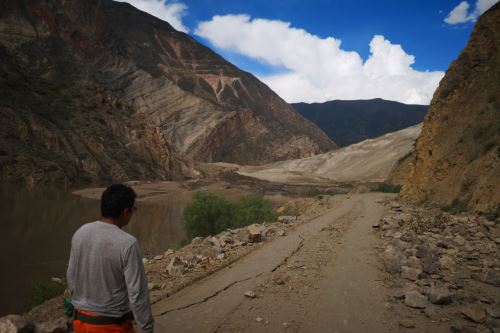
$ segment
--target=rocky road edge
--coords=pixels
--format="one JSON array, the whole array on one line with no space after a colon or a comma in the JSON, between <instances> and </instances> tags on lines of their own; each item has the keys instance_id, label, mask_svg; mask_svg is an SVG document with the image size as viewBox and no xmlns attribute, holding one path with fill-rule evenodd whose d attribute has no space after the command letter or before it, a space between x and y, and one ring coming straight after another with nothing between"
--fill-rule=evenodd
<instances>
[{"instance_id":1,"label":"rocky road edge","mask_svg":"<svg viewBox=\"0 0 500 333\"><path fill-rule=\"evenodd\" d=\"M400 328L418 332L432 331L437 332L470 333L474 332L489 333L500 333L500 218L491 221L482 216L465 214L451 214L435 209L409 205L392 201L381 201L380 203L390 206L390 212L380 222L373 226L380 238L380 255L386 274L385 283L391 291L388 297L388 304L400 317Z\"/></svg>"},{"instance_id":2,"label":"rocky road edge","mask_svg":"<svg viewBox=\"0 0 500 333\"><path fill-rule=\"evenodd\" d=\"M286 236L288 232L294 229L300 224L308 221L322 214L332 207L331 195L323 195L312 198L304 198L292 200L277 210L280 215L277 222L273 223L256 224L236 229L229 229L213 236L194 238L191 243L178 250L168 248L163 254L159 254L143 259L152 304L161 300L221 269L225 268L263 244L276 238ZM71 319L64 316L62 306L63 296L59 296L46 302L23 315L12 314L0 318L0 333L63 333L71 331ZM296 215L283 215L292 210ZM63 279L55 278L56 282Z\"/></svg>"}]
</instances>

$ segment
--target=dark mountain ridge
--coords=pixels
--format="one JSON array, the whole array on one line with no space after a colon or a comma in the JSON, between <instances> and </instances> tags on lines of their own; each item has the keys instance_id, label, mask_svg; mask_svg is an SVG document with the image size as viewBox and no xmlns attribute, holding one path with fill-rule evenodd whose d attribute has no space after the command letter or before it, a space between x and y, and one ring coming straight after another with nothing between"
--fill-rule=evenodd
<instances>
[{"instance_id":1,"label":"dark mountain ridge","mask_svg":"<svg viewBox=\"0 0 500 333\"><path fill-rule=\"evenodd\" d=\"M296 103L291 105L302 115L316 124L335 142L342 147L368 139L377 137L387 133L392 132L415 125L423 121L428 106L422 105L410 105L378 98L367 100L335 100L322 103Z\"/></svg>"}]
</instances>

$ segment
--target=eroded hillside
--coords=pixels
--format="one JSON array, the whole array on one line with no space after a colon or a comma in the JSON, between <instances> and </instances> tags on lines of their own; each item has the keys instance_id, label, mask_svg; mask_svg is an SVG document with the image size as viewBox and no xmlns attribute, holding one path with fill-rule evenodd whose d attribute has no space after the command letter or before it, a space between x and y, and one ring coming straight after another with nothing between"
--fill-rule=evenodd
<instances>
[{"instance_id":1,"label":"eroded hillside","mask_svg":"<svg viewBox=\"0 0 500 333\"><path fill-rule=\"evenodd\" d=\"M189 36L174 29L167 23L137 10L128 4L105 0L58 1L24 0L3 0L0 16L0 52L1 56L0 103L1 138L0 143L0 174L8 180L46 183L138 178L161 179L197 176L197 171L185 160L237 162L247 164L258 164L284 159L308 156L336 148L335 144L313 124L303 118L278 96L252 75L240 70Z\"/></svg>"},{"instance_id":2,"label":"eroded hillside","mask_svg":"<svg viewBox=\"0 0 500 333\"><path fill-rule=\"evenodd\" d=\"M409 177L404 184L402 193L403 197L415 202L427 202L442 206L480 210L496 209L500 202L500 74L500 4L496 4L479 19L471 35L469 42L456 61L452 63L434 95L427 115L425 119L422 132L417 141L413 167Z\"/></svg>"}]
</instances>

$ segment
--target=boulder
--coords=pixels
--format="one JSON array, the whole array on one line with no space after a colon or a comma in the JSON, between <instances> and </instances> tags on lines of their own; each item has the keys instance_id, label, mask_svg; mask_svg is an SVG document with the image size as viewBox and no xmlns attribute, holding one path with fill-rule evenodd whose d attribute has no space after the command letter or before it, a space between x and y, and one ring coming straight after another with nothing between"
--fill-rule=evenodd
<instances>
[{"instance_id":1,"label":"boulder","mask_svg":"<svg viewBox=\"0 0 500 333\"><path fill-rule=\"evenodd\" d=\"M278 218L278 222L284 223L286 224L296 222L298 218L297 216L279 216Z\"/></svg>"},{"instance_id":2,"label":"boulder","mask_svg":"<svg viewBox=\"0 0 500 333\"><path fill-rule=\"evenodd\" d=\"M490 317L495 318L500 318L500 307L498 306L494 307L488 307L486 310L487 313Z\"/></svg>"},{"instance_id":3,"label":"boulder","mask_svg":"<svg viewBox=\"0 0 500 333\"><path fill-rule=\"evenodd\" d=\"M463 246L465 243L466 242L465 238L459 235L458 235L454 238L454 242L459 246Z\"/></svg>"},{"instance_id":4,"label":"boulder","mask_svg":"<svg viewBox=\"0 0 500 333\"><path fill-rule=\"evenodd\" d=\"M448 304L452 302L452 295L448 289L449 288L432 286L428 291L427 294L429 301L434 304Z\"/></svg>"},{"instance_id":5,"label":"boulder","mask_svg":"<svg viewBox=\"0 0 500 333\"><path fill-rule=\"evenodd\" d=\"M222 246L220 241L216 237L213 237L209 238L209 241L213 247L220 248Z\"/></svg>"},{"instance_id":6,"label":"boulder","mask_svg":"<svg viewBox=\"0 0 500 333\"><path fill-rule=\"evenodd\" d=\"M159 290L160 288L160 286L158 284L154 283L148 283L148 289L151 291Z\"/></svg>"},{"instance_id":7,"label":"boulder","mask_svg":"<svg viewBox=\"0 0 500 333\"><path fill-rule=\"evenodd\" d=\"M416 248L416 258L420 258L422 265L422 269L425 273L430 274L435 274L439 272L440 266L439 259L439 255L437 251L432 249L426 245L418 245Z\"/></svg>"},{"instance_id":8,"label":"boulder","mask_svg":"<svg viewBox=\"0 0 500 333\"><path fill-rule=\"evenodd\" d=\"M261 225L257 224L252 224L254 225L251 225L246 228L248 231L248 240L250 243L254 243L259 242L262 240L262 233L264 229L265 228Z\"/></svg>"},{"instance_id":9,"label":"boulder","mask_svg":"<svg viewBox=\"0 0 500 333\"><path fill-rule=\"evenodd\" d=\"M183 274L185 270L185 265L181 258L177 256L174 256L167 267L167 270L168 274L173 276Z\"/></svg>"},{"instance_id":10,"label":"boulder","mask_svg":"<svg viewBox=\"0 0 500 333\"><path fill-rule=\"evenodd\" d=\"M453 333L478 333L476 327L474 326L468 325L464 325L461 323L458 322L453 324L450 327L450 332Z\"/></svg>"},{"instance_id":11,"label":"boulder","mask_svg":"<svg viewBox=\"0 0 500 333\"><path fill-rule=\"evenodd\" d=\"M164 256L166 257L175 253L175 250L173 249L169 249L164 252ZM201 237L196 237L199 238L201 239ZM193 244L193 241L190 243Z\"/></svg>"},{"instance_id":12,"label":"boulder","mask_svg":"<svg viewBox=\"0 0 500 333\"><path fill-rule=\"evenodd\" d=\"M486 321L487 317L487 315L483 307L474 305L473 305L461 309L461 313L468 319L474 322L478 323L482 323Z\"/></svg>"},{"instance_id":13,"label":"boulder","mask_svg":"<svg viewBox=\"0 0 500 333\"><path fill-rule=\"evenodd\" d=\"M69 332L68 326L68 319L64 317L60 317L56 319L36 324L36 333L64 333Z\"/></svg>"},{"instance_id":14,"label":"boulder","mask_svg":"<svg viewBox=\"0 0 500 333\"><path fill-rule=\"evenodd\" d=\"M416 281L420 276L422 274L422 270L415 268L404 266L402 266L401 269L401 277L412 281Z\"/></svg>"},{"instance_id":15,"label":"boulder","mask_svg":"<svg viewBox=\"0 0 500 333\"><path fill-rule=\"evenodd\" d=\"M422 309L426 307L428 303L428 300L426 296L421 294L417 291L408 291L405 295L405 301L404 301L407 306L414 308Z\"/></svg>"},{"instance_id":16,"label":"boulder","mask_svg":"<svg viewBox=\"0 0 500 333\"><path fill-rule=\"evenodd\" d=\"M500 272L498 271L493 270L489 270L485 272L482 280L486 283L497 287L500 287Z\"/></svg>"},{"instance_id":17,"label":"boulder","mask_svg":"<svg viewBox=\"0 0 500 333\"><path fill-rule=\"evenodd\" d=\"M8 315L0 318L0 332L5 333L31 333L35 331L35 326L31 323L26 320L22 317L18 315L12 315Z\"/></svg>"},{"instance_id":18,"label":"boulder","mask_svg":"<svg viewBox=\"0 0 500 333\"><path fill-rule=\"evenodd\" d=\"M201 245L203 243L204 239L203 237L196 237L192 239L191 244L192 245ZM173 250L172 250L172 251L176 252ZM170 251L169 249L168 251ZM167 255L166 253L165 255Z\"/></svg>"},{"instance_id":19,"label":"boulder","mask_svg":"<svg viewBox=\"0 0 500 333\"><path fill-rule=\"evenodd\" d=\"M391 274L396 274L401 272L401 268L403 257L401 253L399 251L392 247L388 247L382 254L382 259L384 267L387 272Z\"/></svg>"}]
</instances>

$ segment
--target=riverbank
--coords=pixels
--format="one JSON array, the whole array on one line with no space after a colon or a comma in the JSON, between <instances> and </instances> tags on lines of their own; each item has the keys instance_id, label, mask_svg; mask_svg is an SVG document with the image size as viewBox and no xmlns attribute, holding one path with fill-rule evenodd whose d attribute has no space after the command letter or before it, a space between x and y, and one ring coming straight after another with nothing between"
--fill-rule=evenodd
<instances>
[{"instance_id":1,"label":"riverbank","mask_svg":"<svg viewBox=\"0 0 500 333\"><path fill-rule=\"evenodd\" d=\"M496 332L500 327L500 220L464 213L452 214L433 208L415 206L397 202L394 195L375 193L353 194L346 195L324 195L292 200L278 211L284 214L293 211L299 216L283 215L278 222L225 231L217 235L195 239L188 245L178 250L169 249L144 258L158 330L210 332L217 327L217 332L265 332L283 330L294 332L317 332L342 327L354 332L369 329L374 332ZM62 315L61 298L56 298L33 310L22 319L39 325L64 327L69 323Z\"/></svg>"},{"instance_id":2,"label":"riverbank","mask_svg":"<svg viewBox=\"0 0 500 333\"><path fill-rule=\"evenodd\" d=\"M300 216L290 216L282 215L276 223L257 225L226 231L216 235L204 238L196 238L188 245L178 250L166 248L163 252L148 256L144 258L145 268L149 283L151 301L154 304L184 288L219 270L229 266L234 262L266 243L280 237L284 237L299 225L323 213L332 207L334 200L333 196L324 195L319 197L291 200L277 211L283 213L293 210ZM51 327L61 330L68 326L70 322L63 314L62 304L63 296L59 296L35 308L23 316L10 317L9 322L14 323L20 327L32 325L42 331Z\"/></svg>"}]
</instances>

